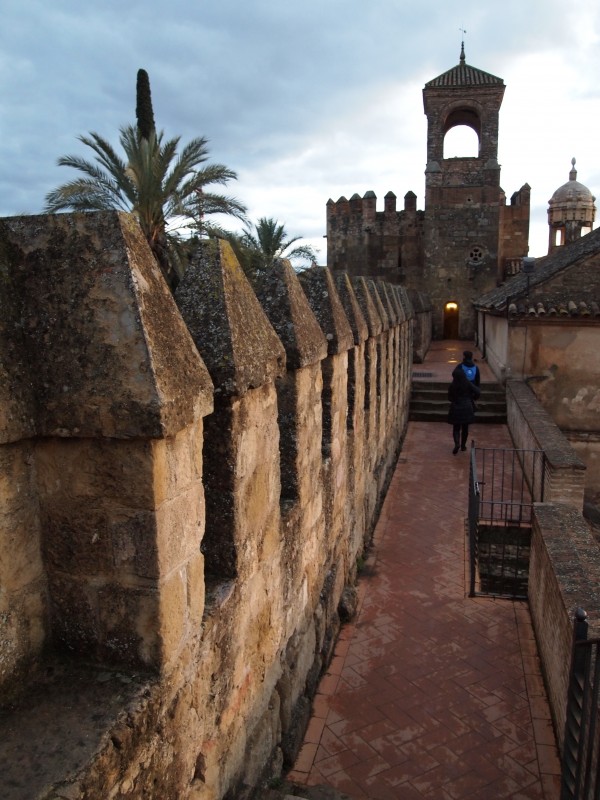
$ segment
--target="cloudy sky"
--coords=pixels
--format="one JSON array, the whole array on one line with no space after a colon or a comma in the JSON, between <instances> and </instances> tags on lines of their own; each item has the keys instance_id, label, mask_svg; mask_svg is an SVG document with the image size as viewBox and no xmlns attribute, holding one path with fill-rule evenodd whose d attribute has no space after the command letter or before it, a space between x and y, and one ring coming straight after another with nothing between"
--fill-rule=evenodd
<instances>
[{"instance_id":1,"label":"cloudy sky","mask_svg":"<svg viewBox=\"0 0 600 800\"><path fill-rule=\"evenodd\" d=\"M325 210L326 200L374 190L381 211L385 194L391 189L400 199L411 189L423 209L426 125L422 102L422 85L458 63L463 27L467 63L504 79L507 88L500 114L499 160L502 166L501 184L508 197L526 182L532 187L531 255L547 253L547 203L554 190L567 181L572 156L577 158L578 179L600 196L600 4L554 0L270 0L3 0L0 22L0 216L41 212L47 192L75 175L55 162L63 154L92 155L75 137L94 130L118 146L118 126L135 122L135 84L138 67L149 71L156 123L169 137L209 137L211 161L222 162L239 174L229 190L248 206L250 218L273 217L320 250L318 263L326 263Z\"/></svg>"}]
</instances>

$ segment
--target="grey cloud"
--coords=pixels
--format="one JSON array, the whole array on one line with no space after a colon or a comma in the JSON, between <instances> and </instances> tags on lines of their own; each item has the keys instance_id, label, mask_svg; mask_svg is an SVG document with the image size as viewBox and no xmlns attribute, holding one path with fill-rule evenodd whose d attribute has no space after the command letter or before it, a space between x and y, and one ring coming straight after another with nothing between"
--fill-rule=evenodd
<instances>
[{"instance_id":1,"label":"grey cloud","mask_svg":"<svg viewBox=\"0 0 600 800\"><path fill-rule=\"evenodd\" d=\"M93 129L117 144L119 125L135 122L135 72L142 66L150 75L157 125L170 136L180 135L184 141L203 134L209 138L211 158L239 171L240 179L231 189L254 209L254 198L270 181L273 201L292 208L286 185L309 188L322 199L318 209L297 208L298 218L313 219L312 228L324 227L325 203L330 196L374 189L381 198L390 188L401 198L410 188L422 199L425 150L423 113L420 92L423 83L457 63L460 49L460 25L465 24L467 61L502 77L519 53L576 46L577 25L566 19L560 0L506 0L501 4L430 0L413 5L392 0L252 0L202 1L104 0L100 3L81 3L74 0L5 0L0 38L0 154L1 176L0 215L41 210L45 193L70 177L68 171L55 165L60 154L86 152L75 138ZM503 178L509 194L527 180L533 185L535 179L524 170L514 186ZM586 25L597 27L599 11L587 9ZM400 99L404 86L411 86L411 100ZM277 207L260 213L280 217Z\"/></svg>"}]
</instances>

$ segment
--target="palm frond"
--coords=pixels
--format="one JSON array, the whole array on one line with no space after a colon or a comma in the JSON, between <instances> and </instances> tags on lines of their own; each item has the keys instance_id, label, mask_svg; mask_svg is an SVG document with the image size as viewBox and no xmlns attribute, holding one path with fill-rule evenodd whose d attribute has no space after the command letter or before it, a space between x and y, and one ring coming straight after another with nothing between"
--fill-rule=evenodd
<instances>
[{"instance_id":1,"label":"palm frond","mask_svg":"<svg viewBox=\"0 0 600 800\"><path fill-rule=\"evenodd\" d=\"M69 167L80 173L79 177L56 188L46 195L46 210L50 212L69 210L81 211L118 209L134 212L165 275L172 274L169 264L178 272L186 262L181 256L181 239L176 230L188 229L217 230L217 226L207 225L205 215L227 214L246 221L245 208L237 198L205 191L205 187L215 183L223 185L237 177L236 173L223 165L207 163L209 155L206 137L197 137L181 148L180 137L167 139L153 128L144 137L136 126L127 125L120 128L118 140L125 155L122 159L108 141L95 132L77 138L94 153L94 161L78 156L63 156L58 161L58 165ZM177 227L167 231L168 221L178 219Z\"/></svg>"},{"instance_id":2,"label":"palm frond","mask_svg":"<svg viewBox=\"0 0 600 800\"><path fill-rule=\"evenodd\" d=\"M104 191L96 184L83 180L75 180L56 189L46 195L46 202L45 211L51 213L68 210L79 211L110 210L115 209L115 201L113 192ZM129 210L124 206L120 210Z\"/></svg>"}]
</instances>

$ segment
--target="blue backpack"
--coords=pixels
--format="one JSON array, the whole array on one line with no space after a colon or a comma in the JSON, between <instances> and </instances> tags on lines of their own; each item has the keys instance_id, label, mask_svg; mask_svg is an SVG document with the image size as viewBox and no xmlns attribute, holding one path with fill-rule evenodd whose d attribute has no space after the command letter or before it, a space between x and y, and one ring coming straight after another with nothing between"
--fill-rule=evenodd
<instances>
[{"instance_id":1,"label":"blue backpack","mask_svg":"<svg viewBox=\"0 0 600 800\"><path fill-rule=\"evenodd\" d=\"M469 381L474 382L476 374L477 369L475 365L469 366L462 364L462 368Z\"/></svg>"}]
</instances>

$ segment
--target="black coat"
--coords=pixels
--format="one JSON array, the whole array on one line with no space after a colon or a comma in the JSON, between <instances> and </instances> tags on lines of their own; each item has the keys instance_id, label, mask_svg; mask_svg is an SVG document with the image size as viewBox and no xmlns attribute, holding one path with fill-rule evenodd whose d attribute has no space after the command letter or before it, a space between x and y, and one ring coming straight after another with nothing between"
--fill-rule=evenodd
<instances>
[{"instance_id":1,"label":"black coat","mask_svg":"<svg viewBox=\"0 0 600 800\"><path fill-rule=\"evenodd\" d=\"M453 374L453 380L448 389L448 398L451 404L448 414L448 423L454 425L458 424L461 425L474 423L475 417L475 413L474 402L480 397L480 389L469 381L460 367Z\"/></svg>"}]
</instances>

